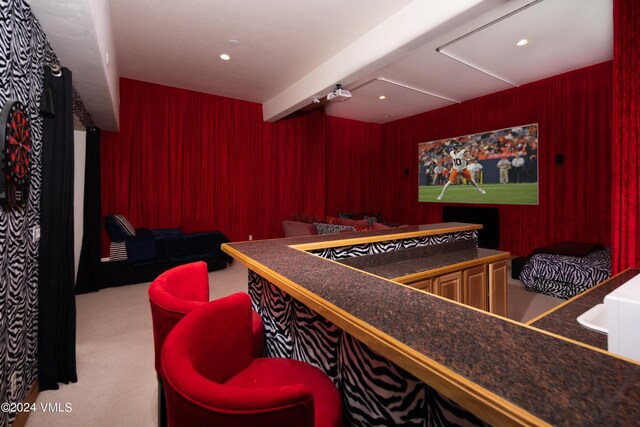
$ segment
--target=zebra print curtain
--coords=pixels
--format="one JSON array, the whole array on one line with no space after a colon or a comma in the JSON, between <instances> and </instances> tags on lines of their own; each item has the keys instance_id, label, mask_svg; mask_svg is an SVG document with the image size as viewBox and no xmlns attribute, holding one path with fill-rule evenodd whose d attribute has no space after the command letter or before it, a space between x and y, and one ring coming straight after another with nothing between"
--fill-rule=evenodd
<instances>
[{"instance_id":1,"label":"zebra print curtain","mask_svg":"<svg viewBox=\"0 0 640 427\"><path fill-rule=\"evenodd\" d=\"M0 311L2 315L0 321L0 398L2 402L22 402L37 376L37 304L38 242L32 238L31 230L40 224L41 155L42 143L42 118L37 114L43 85L43 64L58 62L46 39L44 32L24 1L0 1L0 106L10 99L19 100L26 106L31 124L32 138L32 149L31 188L28 205L24 206L0 207ZM15 412L0 412L0 426L10 426L16 416Z\"/></svg>"},{"instance_id":2,"label":"zebra print curtain","mask_svg":"<svg viewBox=\"0 0 640 427\"><path fill-rule=\"evenodd\" d=\"M52 90L55 117L44 117L42 164L41 233L39 267L38 305L39 309L38 324L39 328L38 341L38 366L40 390L58 389L58 382L68 383L77 381L75 350L75 315L73 225L73 172L74 166L72 97L71 72L64 67L60 76L53 75L48 67L45 67L45 90Z\"/></svg>"}]
</instances>

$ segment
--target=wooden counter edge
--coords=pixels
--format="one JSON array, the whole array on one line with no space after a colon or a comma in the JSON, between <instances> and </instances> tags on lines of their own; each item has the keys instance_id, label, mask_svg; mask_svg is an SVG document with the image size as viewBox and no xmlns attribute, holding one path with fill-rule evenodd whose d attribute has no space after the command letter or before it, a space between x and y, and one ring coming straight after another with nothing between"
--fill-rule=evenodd
<instances>
[{"instance_id":1,"label":"wooden counter edge","mask_svg":"<svg viewBox=\"0 0 640 427\"><path fill-rule=\"evenodd\" d=\"M535 426L548 426L549 424L531 414L525 410L469 380L382 332L363 321L337 307L228 245L223 243L222 250L284 291L353 336L367 346L411 373L443 394L489 423L496 425Z\"/></svg>"},{"instance_id":2,"label":"wooden counter edge","mask_svg":"<svg viewBox=\"0 0 640 427\"><path fill-rule=\"evenodd\" d=\"M629 358L589 344L566 337L558 333L549 331L535 326L533 324L563 307L571 303L576 301L590 292L595 290L600 287L615 279L619 276L630 270L634 270L636 268L628 268L624 270L598 284L560 304L522 324L525 326L546 334L601 353L638 365L640 365L640 361Z\"/></svg>"},{"instance_id":3,"label":"wooden counter edge","mask_svg":"<svg viewBox=\"0 0 640 427\"><path fill-rule=\"evenodd\" d=\"M474 267L476 266L509 260L511 256L509 252L505 252L499 254L491 255L464 262L453 264L443 267L430 270L397 277L390 279L396 282L407 284L413 282L438 276L452 272Z\"/></svg>"},{"instance_id":4,"label":"wooden counter edge","mask_svg":"<svg viewBox=\"0 0 640 427\"><path fill-rule=\"evenodd\" d=\"M344 246L351 246L360 244L373 243L382 241L406 239L416 237L430 236L436 234L445 234L457 232L479 230L483 226L476 224L467 224L469 225L454 226L429 230L423 230L407 232L407 231L402 232L403 227L398 227L398 232L396 233L359 237L352 237L354 233L360 234L361 232L345 233L345 238L343 239L301 244L293 244L291 246L304 251L308 251L322 249Z\"/></svg>"},{"instance_id":5,"label":"wooden counter edge","mask_svg":"<svg viewBox=\"0 0 640 427\"><path fill-rule=\"evenodd\" d=\"M575 296L556 306L526 322L525 325L531 325L537 321L549 315L567 305L574 302L582 297L604 285L630 270L633 270L633 268L628 268L607 279L602 282Z\"/></svg>"}]
</instances>

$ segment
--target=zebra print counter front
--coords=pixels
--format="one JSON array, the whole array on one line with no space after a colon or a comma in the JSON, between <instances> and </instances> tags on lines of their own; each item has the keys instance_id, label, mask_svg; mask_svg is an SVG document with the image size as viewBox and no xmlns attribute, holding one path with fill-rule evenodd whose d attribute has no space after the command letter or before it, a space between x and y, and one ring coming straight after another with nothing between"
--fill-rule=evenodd
<instances>
[{"instance_id":1,"label":"zebra print counter front","mask_svg":"<svg viewBox=\"0 0 640 427\"><path fill-rule=\"evenodd\" d=\"M339 260L347 258L361 256L391 252L406 249L453 242L460 240L468 240L475 239L475 245L477 245L477 232L476 230L439 234L393 240L389 240L346 246L340 246L310 251L312 253L331 260Z\"/></svg>"},{"instance_id":2,"label":"zebra print counter front","mask_svg":"<svg viewBox=\"0 0 640 427\"><path fill-rule=\"evenodd\" d=\"M484 425L482 421L387 359L379 355L360 342L277 287L254 271L249 270L248 291L252 300L253 307L263 318L265 330L265 356L291 358L309 363L323 370L333 381L342 393L346 426L438 426L461 425Z\"/></svg>"}]
</instances>

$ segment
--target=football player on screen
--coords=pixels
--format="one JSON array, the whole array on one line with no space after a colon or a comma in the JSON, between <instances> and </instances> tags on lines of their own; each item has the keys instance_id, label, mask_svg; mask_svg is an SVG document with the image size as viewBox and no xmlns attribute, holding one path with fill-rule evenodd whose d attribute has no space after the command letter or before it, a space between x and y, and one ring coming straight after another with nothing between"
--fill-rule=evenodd
<instances>
[{"instance_id":1,"label":"football player on screen","mask_svg":"<svg viewBox=\"0 0 640 427\"><path fill-rule=\"evenodd\" d=\"M464 147L460 149L458 144L452 141L444 150L448 152L452 159L453 165L451 172L440 194L437 198L437 200L442 200L446 191L449 186L457 180L458 173L474 186L476 190L482 194L486 194L486 191L479 187L471 175L467 167L467 163L470 158Z\"/></svg>"}]
</instances>

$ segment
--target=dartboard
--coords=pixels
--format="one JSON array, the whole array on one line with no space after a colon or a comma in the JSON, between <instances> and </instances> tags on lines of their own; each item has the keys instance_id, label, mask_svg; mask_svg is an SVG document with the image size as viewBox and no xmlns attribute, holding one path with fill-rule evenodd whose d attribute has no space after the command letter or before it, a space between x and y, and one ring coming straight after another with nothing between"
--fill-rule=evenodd
<instances>
[{"instance_id":1,"label":"dartboard","mask_svg":"<svg viewBox=\"0 0 640 427\"><path fill-rule=\"evenodd\" d=\"M0 202L7 204L25 204L28 198L30 173L29 175L31 147L31 135L29 122L22 103L18 101L8 101L3 108L0 117L0 136L4 145L2 153L2 180L0 180Z\"/></svg>"}]
</instances>

